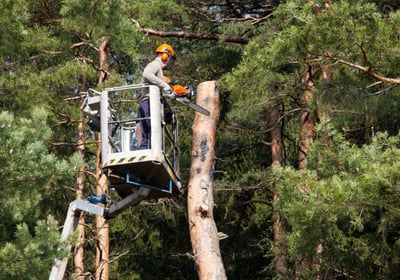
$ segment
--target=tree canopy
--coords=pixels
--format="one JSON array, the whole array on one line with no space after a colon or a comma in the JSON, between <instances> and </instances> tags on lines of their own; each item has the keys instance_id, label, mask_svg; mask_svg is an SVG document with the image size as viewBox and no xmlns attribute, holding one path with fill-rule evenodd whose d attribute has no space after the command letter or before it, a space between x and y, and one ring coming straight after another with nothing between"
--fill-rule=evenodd
<instances>
[{"instance_id":1,"label":"tree canopy","mask_svg":"<svg viewBox=\"0 0 400 280\"><path fill-rule=\"evenodd\" d=\"M396 279L399 268L399 223L400 219L398 161L400 151L399 78L400 57L399 40L400 13L397 1L350 0L276 1L272 0L218 1L55 0L21 1L3 0L0 4L0 136L2 141L0 174L3 184L0 199L0 279L42 279L48 276L55 256L69 252L57 252L59 228L63 223L69 202L74 200L78 168L85 166L87 175L86 196L95 193L95 136L86 125L87 145L84 155L77 155L78 124L85 119L79 109L82 91L90 87L99 90L103 87L140 82L143 66L154 57L156 45L166 42L174 46L178 57L173 67L165 72L172 79L194 87L205 80L218 80L220 85L220 117L216 139L214 182L214 218L218 229L226 238L220 240L220 247L228 279L312 279ZM191 251L184 193L181 197L160 201L145 201L110 221L110 279L192 279L196 277ZM174 103L180 127L181 180L187 184L189 176L193 112ZM85 255L87 275L94 275L94 221L86 216L87 238ZM110 68L99 66L99 45L107 37ZM274 271L277 243L283 245L281 253L286 262L284 270ZM282 146L282 161L277 168L273 165L274 157L273 142ZM276 240L275 213L279 213L281 227L285 235ZM277 128L282 135L278 142L273 132ZM99 84L99 72L108 78ZM306 164L300 163L299 153L306 157ZM75 235L68 242L75 243Z\"/></svg>"}]
</instances>

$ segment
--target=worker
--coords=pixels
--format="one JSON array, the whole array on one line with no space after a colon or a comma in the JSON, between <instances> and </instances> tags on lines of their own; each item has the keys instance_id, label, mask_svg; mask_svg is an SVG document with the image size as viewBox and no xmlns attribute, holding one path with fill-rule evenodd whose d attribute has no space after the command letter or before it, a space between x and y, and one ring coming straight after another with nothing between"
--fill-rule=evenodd
<instances>
[{"instance_id":1,"label":"worker","mask_svg":"<svg viewBox=\"0 0 400 280\"><path fill-rule=\"evenodd\" d=\"M174 50L172 46L168 44L162 44L157 47L156 52L156 58L148 64L144 69L142 74L143 78L142 83L145 85L155 85L159 87L161 91L162 95L168 95L172 93L172 89L168 82L163 79L163 69L170 65L176 59L176 55ZM139 102L139 110L138 115L140 119L140 122L142 134L141 141L138 149L147 149L151 148L151 123L149 118L150 116L149 91L148 87L143 87L142 93Z\"/></svg>"}]
</instances>

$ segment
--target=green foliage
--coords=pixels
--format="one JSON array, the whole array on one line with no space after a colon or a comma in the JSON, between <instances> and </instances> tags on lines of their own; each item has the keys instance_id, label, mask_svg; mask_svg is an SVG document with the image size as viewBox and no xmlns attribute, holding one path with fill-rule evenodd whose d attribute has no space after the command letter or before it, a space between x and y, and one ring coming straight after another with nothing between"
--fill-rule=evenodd
<instances>
[{"instance_id":1,"label":"green foliage","mask_svg":"<svg viewBox=\"0 0 400 280\"><path fill-rule=\"evenodd\" d=\"M41 220L45 218L41 205L42 201L61 189L69 185L74 176L76 167L82 164L82 159L72 155L68 160L58 158L49 152L46 142L53 135L47 123L48 114L45 110L38 108L32 112L31 118L15 118L13 114L3 111L0 115L0 139L3 144L0 153L1 162L0 167L0 177L3 184L2 191L0 217L3 221L0 227L0 278L25 279L42 279L43 275L47 275L56 255L56 245L59 239L59 235L54 217L48 217L46 222Z\"/></svg>"},{"instance_id":2,"label":"green foliage","mask_svg":"<svg viewBox=\"0 0 400 280\"><path fill-rule=\"evenodd\" d=\"M26 1L18 1L6 0L1 2L0 7L0 38L1 42L0 48L0 52L2 55L0 62L2 65L6 62L11 63L13 59L22 55L26 53L26 50L23 45L24 41L29 38L29 29L26 29L24 25L25 25L29 18L29 15Z\"/></svg>"},{"instance_id":3,"label":"green foliage","mask_svg":"<svg viewBox=\"0 0 400 280\"><path fill-rule=\"evenodd\" d=\"M114 249L114 254L121 255L113 265L112 270L112 276L121 279L153 279L155 275L164 279L190 279L194 273L191 259L188 254L190 253L190 242L187 238L189 234L183 199L182 197L175 200L166 200L162 203L143 203L137 206L130 211L125 212L114 220L111 221L112 239L111 245Z\"/></svg>"},{"instance_id":4,"label":"green foliage","mask_svg":"<svg viewBox=\"0 0 400 280\"><path fill-rule=\"evenodd\" d=\"M374 5L366 2L334 1L327 10L324 1L313 1L313 5L299 1L288 1L274 12L274 18L266 24L262 34L246 46L240 64L223 77L222 89L229 92L229 111L224 120L225 124L219 131L219 155L223 158L216 166L225 171L226 185L232 185L232 180L238 183L246 179L245 172L255 173L269 165L269 151L260 143L268 143L268 105L270 99L279 100L284 147L285 163L288 167L276 176L280 198L278 205L286 220L285 227L288 231L287 243L290 255L289 268L304 256L321 266L321 274L333 278L340 274L366 278L384 275L390 278L398 267L396 254L398 229L395 225L386 231L386 218L380 218L392 209L390 216L397 220L397 210L391 197L397 197L396 182L397 155L380 149L383 139L391 139L389 147L398 147L397 140L381 136L373 137L379 131L397 135L399 128L397 124L398 115L395 107L398 101L397 87L383 83L377 83L367 75L348 66L337 63L331 56L365 67L371 66L374 71L388 77L395 77L398 64L392 62L397 61L396 32L393 28L398 16L398 11L383 17ZM297 145L299 129L299 105L305 89L302 78L307 65L313 65L315 89L311 92L315 98L307 106L319 122L326 116L330 117L329 129L319 130L312 154L308 155L308 169L301 172L296 170ZM319 76L322 68L329 68L334 78L328 85ZM315 253L318 244L325 246L320 256ZM268 255L268 242L258 247ZM382 232L391 233L390 238L382 237ZM381 231L380 224L385 225ZM344 134L338 133L339 128Z\"/></svg>"},{"instance_id":5,"label":"green foliage","mask_svg":"<svg viewBox=\"0 0 400 280\"><path fill-rule=\"evenodd\" d=\"M151 0L149 1L138 3L138 1L134 1L132 10L132 14L134 19L140 19L140 23L144 26L148 28L153 28L156 30L161 30L165 31L170 30L176 28L180 28L185 27L188 23L188 16L184 9L184 7L175 1L168 0L164 1Z\"/></svg>"},{"instance_id":6,"label":"green foliage","mask_svg":"<svg viewBox=\"0 0 400 280\"><path fill-rule=\"evenodd\" d=\"M268 190L266 182L268 181L265 172L249 170L241 172L242 176L236 183L232 184L232 179L224 181L218 180L215 187L215 203L214 216L216 221L221 221L217 226L219 231L227 235L229 237L220 241L221 253L223 256L228 279L242 279L250 276L252 279L271 279L270 269L266 269L265 264L271 262L273 255L271 250L272 246L271 240L272 234L272 213L271 192Z\"/></svg>"},{"instance_id":7,"label":"green foliage","mask_svg":"<svg viewBox=\"0 0 400 280\"><path fill-rule=\"evenodd\" d=\"M345 275L351 275L364 279L369 277L377 278L381 275L394 276L400 265L397 255L400 212L396 205L399 194L398 157L400 153L400 136L389 137L385 134L378 134L370 144L359 147L350 144L338 133L328 124L321 125L318 131L322 137L314 143L310 156L308 169L300 173L290 168L283 169L275 174L280 192L280 200L278 206L288 225L288 244L290 254L294 260L300 255L322 264L321 274L340 275L340 271ZM316 249L320 243L323 247L322 252L317 254Z\"/></svg>"},{"instance_id":8,"label":"green foliage","mask_svg":"<svg viewBox=\"0 0 400 280\"><path fill-rule=\"evenodd\" d=\"M39 280L45 278L50 272L49 268L52 264L56 256L56 246L59 241L59 234L57 228L57 224L53 217L49 216L46 221L38 221L32 234L27 225L23 223L17 226L15 237L12 243L10 241L0 248L0 278L5 279L35 279Z\"/></svg>"},{"instance_id":9,"label":"green foliage","mask_svg":"<svg viewBox=\"0 0 400 280\"><path fill-rule=\"evenodd\" d=\"M74 155L77 136L76 124L81 120L79 90L82 72L88 73L88 87L97 87L98 42L104 35L110 39L110 75L106 86L126 84L128 76L138 83L145 62L153 57L155 48L159 43L170 42L179 54L174 67L165 71L172 79L193 87L205 80L220 80L221 111L216 151L214 213L218 229L229 236L220 242L228 279L272 279L274 254L272 197L275 189L279 190L280 199L276 205L283 215L287 238L289 270L304 256L317 263L327 279L342 278L394 278L399 267L398 252L399 219L397 163L399 144L398 86L378 81L370 75L338 60L370 69L380 75L393 78L399 74L400 59L398 30L400 15L396 1L296 1L251 1L216 1L209 3L188 0L182 1L90 0L6 1L0 3L0 138L3 144L0 150L0 178L3 183L0 216L0 279L42 279L50 270L58 237L53 218L45 219L50 213L63 222L67 205L74 197L74 178L76 168L82 165L82 159ZM184 196L161 203L145 202L111 221L111 279L192 279L196 272L192 263ZM300 172L296 170L298 151L301 98L305 90L303 78L309 64L313 67L314 99L306 106L321 124L317 131L313 149L308 156L308 168ZM246 46L221 42L150 36L141 32L132 20L157 31L182 31L243 36L251 40ZM193 112L177 104L176 108L180 125L181 171L184 184L189 179ZM284 168L278 171L270 171L271 157L269 112L271 104L278 104L284 147ZM94 251L93 227L88 219L87 242L85 249L86 271L94 271ZM90 172L93 165L95 145L87 145L85 159ZM333 79L328 83L320 78L323 69L330 69ZM89 175L86 182L87 194L94 190L94 178ZM321 254L314 253L318 244L324 245ZM262 12L264 7L274 7L273 11ZM87 128L89 143L92 135Z\"/></svg>"}]
</instances>

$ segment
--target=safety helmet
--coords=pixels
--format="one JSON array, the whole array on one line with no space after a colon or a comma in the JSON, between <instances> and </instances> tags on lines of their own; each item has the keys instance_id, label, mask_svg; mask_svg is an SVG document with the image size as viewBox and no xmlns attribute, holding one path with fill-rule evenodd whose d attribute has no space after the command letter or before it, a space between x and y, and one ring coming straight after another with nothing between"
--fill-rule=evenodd
<instances>
[{"instance_id":1,"label":"safety helmet","mask_svg":"<svg viewBox=\"0 0 400 280\"><path fill-rule=\"evenodd\" d=\"M162 44L158 46L156 50L156 53L167 54L162 57L163 61L168 61L166 60L170 57L175 60L176 59L176 55L174 50L172 46L168 44Z\"/></svg>"}]
</instances>

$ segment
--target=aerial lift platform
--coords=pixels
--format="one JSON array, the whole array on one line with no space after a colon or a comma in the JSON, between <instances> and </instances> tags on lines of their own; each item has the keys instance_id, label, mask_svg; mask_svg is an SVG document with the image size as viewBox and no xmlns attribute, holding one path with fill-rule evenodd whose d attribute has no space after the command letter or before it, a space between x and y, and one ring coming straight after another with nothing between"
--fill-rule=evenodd
<instances>
[{"instance_id":1,"label":"aerial lift platform","mask_svg":"<svg viewBox=\"0 0 400 280\"><path fill-rule=\"evenodd\" d=\"M79 215L82 211L109 219L113 218L127 209L143 200L171 197L180 194L182 190L179 175L178 144L178 125L174 113L168 124L164 114L165 107L169 105L156 86L139 84L105 88L101 93L90 89L81 109L89 119L88 123L91 129L101 133L101 158L103 171L109 180L109 188L117 192L120 199L110 203L106 195L89 197L88 200L78 199L70 203L61 238L61 242L65 242L70 234L76 229ZM138 100L141 90L146 88L150 91L151 148L139 151L140 137L140 119L138 115ZM56 260L51 271L49 280L62 280L67 264L68 258ZM100 202L108 206L105 207L96 204Z\"/></svg>"},{"instance_id":2,"label":"aerial lift platform","mask_svg":"<svg viewBox=\"0 0 400 280\"><path fill-rule=\"evenodd\" d=\"M120 197L125 199L142 187L150 190L147 199L154 199L176 195L181 192L181 185L179 177L178 138L178 125L174 113L168 125L164 115L165 107L169 105L166 100L161 96L159 88L155 86L144 86L140 84L105 89L100 95L100 109L97 103L89 103L93 110L101 109L100 119L102 152L102 166L108 177L110 187L116 190ZM138 108L138 103L137 99L144 87L148 87L150 97L151 149L138 150L141 138L140 120L137 116ZM122 204L115 204L115 207L110 208L106 214L112 218Z\"/></svg>"}]
</instances>

